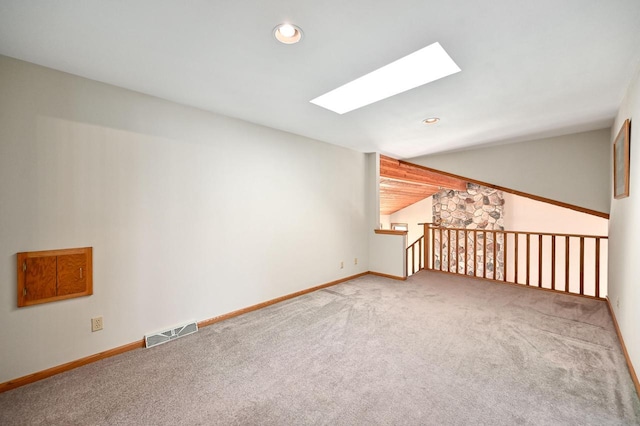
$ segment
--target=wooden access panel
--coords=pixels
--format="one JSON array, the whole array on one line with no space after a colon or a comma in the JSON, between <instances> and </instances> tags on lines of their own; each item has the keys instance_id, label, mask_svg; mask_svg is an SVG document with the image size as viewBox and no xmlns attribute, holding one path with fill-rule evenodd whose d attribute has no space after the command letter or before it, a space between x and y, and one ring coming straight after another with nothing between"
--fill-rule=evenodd
<instances>
[{"instance_id":1,"label":"wooden access panel","mask_svg":"<svg viewBox=\"0 0 640 426\"><path fill-rule=\"evenodd\" d=\"M49 298L56 296L56 256L44 256L25 259L26 268L25 275L25 289L23 290L25 301L31 301Z\"/></svg>"},{"instance_id":2,"label":"wooden access panel","mask_svg":"<svg viewBox=\"0 0 640 426\"><path fill-rule=\"evenodd\" d=\"M82 248L17 253L18 280L17 285L18 307L21 307L71 298L90 295L93 293L92 280L92 247Z\"/></svg>"},{"instance_id":3,"label":"wooden access panel","mask_svg":"<svg viewBox=\"0 0 640 426\"><path fill-rule=\"evenodd\" d=\"M71 254L67 255L61 255L57 257L57 274L58 278L57 291L57 295L65 295L77 293L82 293L86 288L87 266L87 256L84 254Z\"/></svg>"}]
</instances>

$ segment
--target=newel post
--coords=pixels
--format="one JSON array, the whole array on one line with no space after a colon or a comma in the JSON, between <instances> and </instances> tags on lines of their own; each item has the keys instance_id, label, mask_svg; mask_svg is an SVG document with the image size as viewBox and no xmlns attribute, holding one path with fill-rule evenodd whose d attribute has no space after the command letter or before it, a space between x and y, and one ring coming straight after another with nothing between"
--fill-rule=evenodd
<instances>
[{"instance_id":1,"label":"newel post","mask_svg":"<svg viewBox=\"0 0 640 426\"><path fill-rule=\"evenodd\" d=\"M423 239L424 247L423 254L424 256L423 261L423 265L424 269L432 269L429 267L430 253L431 230L428 223L422 223L423 227Z\"/></svg>"}]
</instances>

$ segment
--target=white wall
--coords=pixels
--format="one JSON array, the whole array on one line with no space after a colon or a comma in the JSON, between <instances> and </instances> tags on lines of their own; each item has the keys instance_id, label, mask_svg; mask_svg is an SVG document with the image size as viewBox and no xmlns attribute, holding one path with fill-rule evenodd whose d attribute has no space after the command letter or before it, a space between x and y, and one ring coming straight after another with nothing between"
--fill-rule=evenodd
<instances>
[{"instance_id":1,"label":"white wall","mask_svg":"<svg viewBox=\"0 0 640 426\"><path fill-rule=\"evenodd\" d=\"M609 176L611 172L610 155L610 128L593 131L531 141L414 158L407 160L413 163L531 194L601 212L609 212L609 204L610 193Z\"/></svg>"},{"instance_id":2,"label":"white wall","mask_svg":"<svg viewBox=\"0 0 640 426\"><path fill-rule=\"evenodd\" d=\"M369 256L370 262L370 271L398 277L405 277L407 239L406 234L399 235L385 234L376 234L372 229L370 239L370 252Z\"/></svg>"},{"instance_id":3,"label":"white wall","mask_svg":"<svg viewBox=\"0 0 640 426\"><path fill-rule=\"evenodd\" d=\"M390 223L407 223L408 225L407 243L411 244L424 234L424 227L417 223L428 223L432 221L432 197L428 197L424 199L406 207L390 215Z\"/></svg>"},{"instance_id":4,"label":"white wall","mask_svg":"<svg viewBox=\"0 0 640 426\"><path fill-rule=\"evenodd\" d=\"M191 319L203 320L283 295L368 270L368 223L365 155L353 151L184 106L0 56L0 322L0 383L141 339L144 334ZM16 305L16 252L83 246L94 246L94 296L17 309ZM104 315L104 331L90 333L90 317Z\"/></svg>"},{"instance_id":5,"label":"white wall","mask_svg":"<svg viewBox=\"0 0 640 426\"><path fill-rule=\"evenodd\" d=\"M367 195L367 233L368 239L371 239L371 230L375 229L379 229L381 221L380 208L380 191L379 187L380 173L380 158L379 153L365 153L366 173L365 183Z\"/></svg>"},{"instance_id":6,"label":"white wall","mask_svg":"<svg viewBox=\"0 0 640 426\"><path fill-rule=\"evenodd\" d=\"M640 173L640 73L638 73L629 87L622 102L610 134L609 161L613 162L611 156L613 141L626 118L631 119L630 172L629 197L618 200L611 198L611 206L609 236L609 296L630 357L637 373L640 373L640 313L640 251L638 247L640 239Z\"/></svg>"},{"instance_id":7,"label":"white wall","mask_svg":"<svg viewBox=\"0 0 640 426\"><path fill-rule=\"evenodd\" d=\"M380 160L379 153L365 153L366 161L367 218L368 227L367 231L369 250L369 270L375 272L400 277L404 277L405 262L406 235L375 234L374 230L379 229L382 221L382 215L380 215L380 191L379 187L380 177Z\"/></svg>"}]
</instances>

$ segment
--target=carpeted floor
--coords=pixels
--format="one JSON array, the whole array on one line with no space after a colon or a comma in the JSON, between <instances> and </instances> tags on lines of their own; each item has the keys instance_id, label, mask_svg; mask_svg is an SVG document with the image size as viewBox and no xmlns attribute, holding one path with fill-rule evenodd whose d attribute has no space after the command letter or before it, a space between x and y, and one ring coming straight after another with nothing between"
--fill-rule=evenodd
<instances>
[{"instance_id":1,"label":"carpeted floor","mask_svg":"<svg viewBox=\"0 0 640 426\"><path fill-rule=\"evenodd\" d=\"M374 276L366 276L204 328L194 335L150 349L142 349L104 360L0 395L0 425L356 425L615 425L640 423L640 406L605 302L422 271L403 283Z\"/></svg>"}]
</instances>

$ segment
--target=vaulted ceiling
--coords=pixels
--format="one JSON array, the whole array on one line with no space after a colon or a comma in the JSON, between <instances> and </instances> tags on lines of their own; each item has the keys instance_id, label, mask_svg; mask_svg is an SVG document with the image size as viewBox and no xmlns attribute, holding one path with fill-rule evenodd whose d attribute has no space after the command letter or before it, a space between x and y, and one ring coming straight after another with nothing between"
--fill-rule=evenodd
<instances>
[{"instance_id":1,"label":"vaulted ceiling","mask_svg":"<svg viewBox=\"0 0 640 426\"><path fill-rule=\"evenodd\" d=\"M610 126L625 90L640 62L640 0L538 0L534 1L404 0L371 2L366 0L286 0L198 1L152 0L90 0L22 1L0 0L0 54L20 59L158 97L365 152L381 152L400 159L479 145L591 130ZM462 72L340 116L310 103L311 99L437 41L461 68ZM299 25L305 36L297 45L282 45L271 36L275 25L287 21ZM438 124L426 126L420 122L431 115L442 118Z\"/></svg>"}]
</instances>

